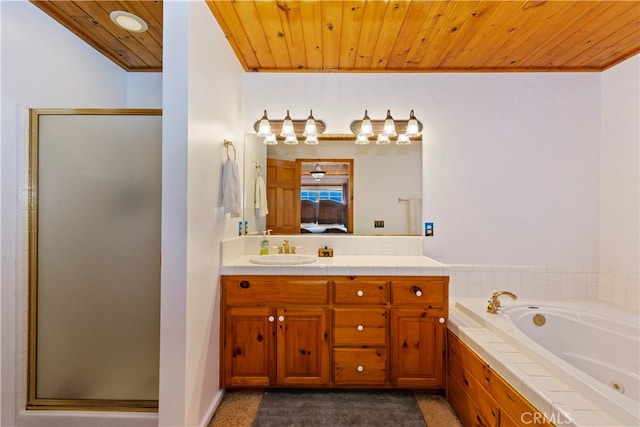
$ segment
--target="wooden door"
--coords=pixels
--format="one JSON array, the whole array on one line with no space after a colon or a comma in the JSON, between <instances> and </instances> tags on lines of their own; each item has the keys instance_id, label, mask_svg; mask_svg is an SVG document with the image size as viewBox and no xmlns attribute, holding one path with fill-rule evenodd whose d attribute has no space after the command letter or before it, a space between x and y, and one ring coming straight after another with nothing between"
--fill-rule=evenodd
<instances>
[{"instance_id":1,"label":"wooden door","mask_svg":"<svg viewBox=\"0 0 640 427\"><path fill-rule=\"evenodd\" d=\"M278 347L277 353L278 377L278 385L328 385L330 380L329 369L329 330L327 309L321 308L302 308L298 309L278 309L277 341Z\"/></svg>"},{"instance_id":2,"label":"wooden door","mask_svg":"<svg viewBox=\"0 0 640 427\"><path fill-rule=\"evenodd\" d=\"M266 225L267 229L271 229L274 234L296 234L300 233L300 193L301 181L300 166L299 162L267 158L267 202L269 214L266 217Z\"/></svg>"},{"instance_id":3,"label":"wooden door","mask_svg":"<svg viewBox=\"0 0 640 427\"><path fill-rule=\"evenodd\" d=\"M276 364L275 360L276 350L275 309L264 307L239 307L225 309L225 321L223 357L224 369L223 385L269 386L275 384L276 376Z\"/></svg>"},{"instance_id":4,"label":"wooden door","mask_svg":"<svg viewBox=\"0 0 640 427\"><path fill-rule=\"evenodd\" d=\"M427 309L391 309L391 343L390 352L391 382L396 385L405 387L409 386L415 387L440 388L444 386L445 370L445 341L446 323L439 323L439 317L427 313Z\"/></svg>"}]
</instances>

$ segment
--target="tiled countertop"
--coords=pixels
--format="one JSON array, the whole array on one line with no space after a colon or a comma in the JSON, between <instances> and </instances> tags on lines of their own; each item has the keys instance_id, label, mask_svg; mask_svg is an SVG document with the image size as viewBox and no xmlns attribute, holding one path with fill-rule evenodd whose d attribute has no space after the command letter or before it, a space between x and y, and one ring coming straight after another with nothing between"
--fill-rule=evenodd
<instances>
[{"instance_id":1,"label":"tiled countertop","mask_svg":"<svg viewBox=\"0 0 640 427\"><path fill-rule=\"evenodd\" d=\"M376 255L340 255L332 257L319 257L314 263L299 265L262 265L251 263L249 259L254 256L245 255L223 262L220 274L229 275L245 274L260 275L354 275L415 276L449 276L449 270L448 266L426 256L398 256Z\"/></svg>"}]
</instances>

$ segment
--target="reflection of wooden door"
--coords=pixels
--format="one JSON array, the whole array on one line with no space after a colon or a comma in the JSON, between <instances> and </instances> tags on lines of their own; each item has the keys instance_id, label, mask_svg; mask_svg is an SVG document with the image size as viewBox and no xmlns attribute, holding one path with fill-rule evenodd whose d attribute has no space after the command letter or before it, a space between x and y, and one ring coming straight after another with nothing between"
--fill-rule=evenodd
<instances>
[{"instance_id":1,"label":"reflection of wooden door","mask_svg":"<svg viewBox=\"0 0 640 427\"><path fill-rule=\"evenodd\" d=\"M267 158L267 201L269 213L266 217L266 227L277 234L298 234L300 231L300 187L301 183L300 172L300 164L294 161L290 161Z\"/></svg>"}]
</instances>

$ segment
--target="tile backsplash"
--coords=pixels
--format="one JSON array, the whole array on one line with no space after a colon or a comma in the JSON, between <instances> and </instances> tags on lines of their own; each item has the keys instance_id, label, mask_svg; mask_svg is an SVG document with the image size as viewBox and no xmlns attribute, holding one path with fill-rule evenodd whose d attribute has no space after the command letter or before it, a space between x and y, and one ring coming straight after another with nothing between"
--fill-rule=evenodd
<instances>
[{"instance_id":1,"label":"tile backsplash","mask_svg":"<svg viewBox=\"0 0 640 427\"><path fill-rule=\"evenodd\" d=\"M317 255L318 249L326 247L334 249L334 256L345 255L380 255L403 256L417 256L422 255L422 236L349 236L328 234L318 235L305 235L278 235L269 237L270 253L277 253L273 246L281 246L284 240L289 240L291 246L297 246L297 253L312 255ZM260 244L263 238L262 236L249 235L225 240L222 243L222 262L244 255L258 255L260 251Z\"/></svg>"}]
</instances>

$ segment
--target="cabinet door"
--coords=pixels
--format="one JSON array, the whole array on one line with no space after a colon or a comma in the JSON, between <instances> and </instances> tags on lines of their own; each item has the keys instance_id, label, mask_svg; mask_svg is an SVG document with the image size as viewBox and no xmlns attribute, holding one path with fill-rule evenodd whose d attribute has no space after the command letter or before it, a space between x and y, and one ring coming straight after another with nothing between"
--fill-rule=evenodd
<instances>
[{"instance_id":1,"label":"cabinet door","mask_svg":"<svg viewBox=\"0 0 640 427\"><path fill-rule=\"evenodd\" d=\"M416 387L439 388L444 387L445 367L445 341L446 323L439 323L439 317L429 316L428 310L420 309L391 309L391 315L390 350L391 356L390 363L392 384L404 387Z\"/></svg>"},{"instance_id":2,"label":"cabinet door","mask_svg":"<svg viewBox=\"0 0 640 427\"><path fill-rule=\"evenodd\" d=\"M328 324L328 310L323 308L310 308L290 309L278 309L277 330L277 376L279 385L325 385L329 383L329 347Z\"/></svg>"},{"instance_id":3,"label":"cabinet door","mask_svg":"<svg viewBox=\"0 0 640 427\"><path fill-rule=\"evenodd\" d=\"M242 385L251 386L267 386L275 384L276 375L275 356L276 333L275 310L270 308L240 307L225 309L225 324L223 358L224 372L223 385L234 386Z\"/></svg>"}]
</instances>

